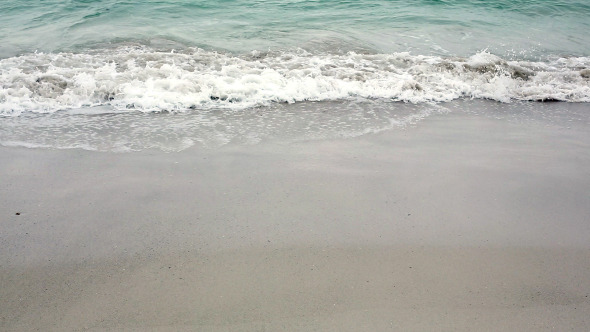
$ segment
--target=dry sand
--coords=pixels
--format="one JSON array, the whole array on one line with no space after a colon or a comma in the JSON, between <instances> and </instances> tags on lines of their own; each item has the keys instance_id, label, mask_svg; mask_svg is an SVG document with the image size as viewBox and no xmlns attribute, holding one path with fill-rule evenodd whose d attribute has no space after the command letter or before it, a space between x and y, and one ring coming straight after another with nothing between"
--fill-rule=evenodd
<instances>
[{"instance_id":1,"label":"dry sand","mask_svg":"<svg viewBox=\"0 0 590 332\"><path fill-rule=\"evenodd\" d=\"M432 116L411 127L353 138L296 142L266 142L255 145L230 145L216 149L189 149L179 153L146 152L121 154L66 150L0 148L0 330L5 331L180 331L268 331L497 330L503 331L590 330L590 112L586 105L572 105L583 118L574 120L500 117L458 111Z\"/></svg>"}]
</instances>

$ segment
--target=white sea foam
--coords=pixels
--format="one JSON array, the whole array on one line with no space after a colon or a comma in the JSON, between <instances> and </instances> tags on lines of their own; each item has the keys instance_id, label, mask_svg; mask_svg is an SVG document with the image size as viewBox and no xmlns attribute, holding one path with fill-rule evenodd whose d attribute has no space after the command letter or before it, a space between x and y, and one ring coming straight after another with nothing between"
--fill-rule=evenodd
<instances>
[{"instance_id":1,"label":"white sea foam","mask_svg":"<svg viewBox=\"0 0 590 332\"><path fill-rule=\"evenodd\" d=\"M99 150L95 147L90 145L84 144L60 145L39 143L26 141L0 141L0 146L11 147L21 147L31 149L78 149L90 151L96 151ZM129 152L130 150L117 151L113 148L112 152Z\"/></svg>"},{"instance_id":2,"label":"white sea foam","mask_svg":"<svg viewBox=\"0 0 590 332\"><path fill-rule=\"evenodd\" d=\"M517 100L560 100L574 102L590 102L590 58L557 58L542 62L506 60L487 52L481 52L467 58L448 58L397 53L393 54L330 53L314 54L303 51L283 52L256 52L240 55L224 54L195 49L179 53L155 51L144 47L129 46L84 53L32 54L0 60L0 145L39 148L77 149L124 152L157 149L165 151L180 151L195 145L211 147L232 143L252 144L271 139L302 140L357 136L415 124L432 114L445 112L445 102L460 99L489 99L508 103Z\"/></svg>"},{"instance_id":3,"label":"white sea foam","mask_svg":"<svg viewBox=\"0 0 590 332\"><path fill-rule=\"evenodd\" d=\"M590 80L587 74L590 67L590 57L560 58L548 62L508 61L484 51L467 58L446 58L405 53L383 54L312 54L302 51L273 53L255 52L245 55L231 55L195 49L181 53L155 51L142 47L122 47L114 49L85 53L30 54L0 60L0 115L17 116L25 112L48 113L69 109L85 109L102 105L117 111L139 110L144 112L163 111L183 111L191 109L243 109L272 103L350 99L383 99L416 103L449 101L460 98L482 98L508 102L512 100L557 100L573 102L590 102Z\"/></svg>"}]
</instances>

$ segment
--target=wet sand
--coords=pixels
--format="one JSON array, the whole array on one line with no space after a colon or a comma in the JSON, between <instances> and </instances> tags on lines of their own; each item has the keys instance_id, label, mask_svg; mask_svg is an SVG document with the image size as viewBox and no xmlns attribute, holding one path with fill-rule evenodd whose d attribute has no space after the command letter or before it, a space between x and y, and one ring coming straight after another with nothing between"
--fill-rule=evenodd
<instances>
[{"instance_id":1,"label":"wet sand","mask_svg":"<svg viewBox=\"0 0 590 332\"><path fill-rule=\"evenodd\" d=\"M590 121L586 105L572 104L579 118L536 116L534 109L527 116L517 117L456 109L447 114L435 114L410 127L352 138L293 142L276 140L253 145L235 144L213 149L192 148L181 152L104 153L75 150L0 148L0 330L14 331L120 330L125 331L228 331L279 330L291 331L468 330L590 330Z\"/></svg>"}]
</instances>

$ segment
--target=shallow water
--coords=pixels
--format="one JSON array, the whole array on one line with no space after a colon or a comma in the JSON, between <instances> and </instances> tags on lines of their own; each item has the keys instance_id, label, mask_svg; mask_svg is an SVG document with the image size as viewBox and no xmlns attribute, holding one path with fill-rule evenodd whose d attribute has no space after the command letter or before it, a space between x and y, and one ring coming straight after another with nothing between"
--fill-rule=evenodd
<instances>
[{"instance_id":1,"label":"shallow water","mask_svg":"<svg viewBox=\"0 0 590 332\"><path fill-rule=\"evenodd\" d=\"M246 52L254 50L281 50L301 47L309 51L370 49L379 52L413 51L420 54L455 55L466 56L486 48L502 57L513 52L535 56L554 54L573 56L588 55L589 36L585 33L589 28L590 3L581 0L485 1L460 0L384 1L379 0L337 1L333 0L315 1L288 0L258 1L235 0L229 1L188 1L174 0L137 2L114 0L82 1L27 1L7 0L0 3L0 38L5 45L0 56L6 57L38 50L44 52L73 51L127 41L146 43L165 48L188 46L236 52Z\"/></svg>"},{"instance_id":2,"label":"shallow water","mask_svg":"<svg viewBox=\"0 0 590 332\"><path fill-rule=\"evenodd\" d=\"M279 142L290 143L309 140L348 138L389 130L407 130L415 126L429 125L424 120L430 117L465 112L496 119L502 119L525 127L533 125L552 126L560 130L585 130L590 124L588 120L588 107L586 103L539 103L523 102L501 103L484 100L465 100L434 104L417 104L376 100L362 101L338 101L304 102L289 104L273 104L269 106L239 110L217 109L173 113L169 112L127 112L115 113L101 107L87 108L44 114L27 113L20 116L3 118L3 124L0 128L0 142L5 146L17 146L35 148L79 149L98 151L128 152L155 149L170 152L181 151L191 147L215 148L230 144L257 144L261 142Z\"/></svg>"}]
</instances>

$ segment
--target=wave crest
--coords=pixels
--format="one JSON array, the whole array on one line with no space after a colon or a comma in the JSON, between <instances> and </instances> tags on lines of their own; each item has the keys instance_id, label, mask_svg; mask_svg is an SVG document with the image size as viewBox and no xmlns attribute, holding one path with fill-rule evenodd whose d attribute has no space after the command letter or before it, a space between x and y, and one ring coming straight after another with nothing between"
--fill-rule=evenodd
<instances>
[{"instance_id":1,"label":"wave crest","mask_svg":"<svg viewBox=\"0 0 590 332\"><path fill-rule=\"evenodd\" d=\"M440 102L463 98L480 98L508 102L514 100L590 102L590 57L558 58L547 62L509 61L484 51L467 58L448 58L401 53L387 54L312 54L301 50L290 52L253 52L243 55L233 55L193 49L180 53L156 51L143 47L121 47L114 49L84 53L30 54L0 60L0 115L13 116L26 112L50 113L65 109L101 106L108 106L117 111L135 110L144 112L218 108L241 109L276 103L352 99L386 99L413 103Z\"/></svg>"}]
</instances>

